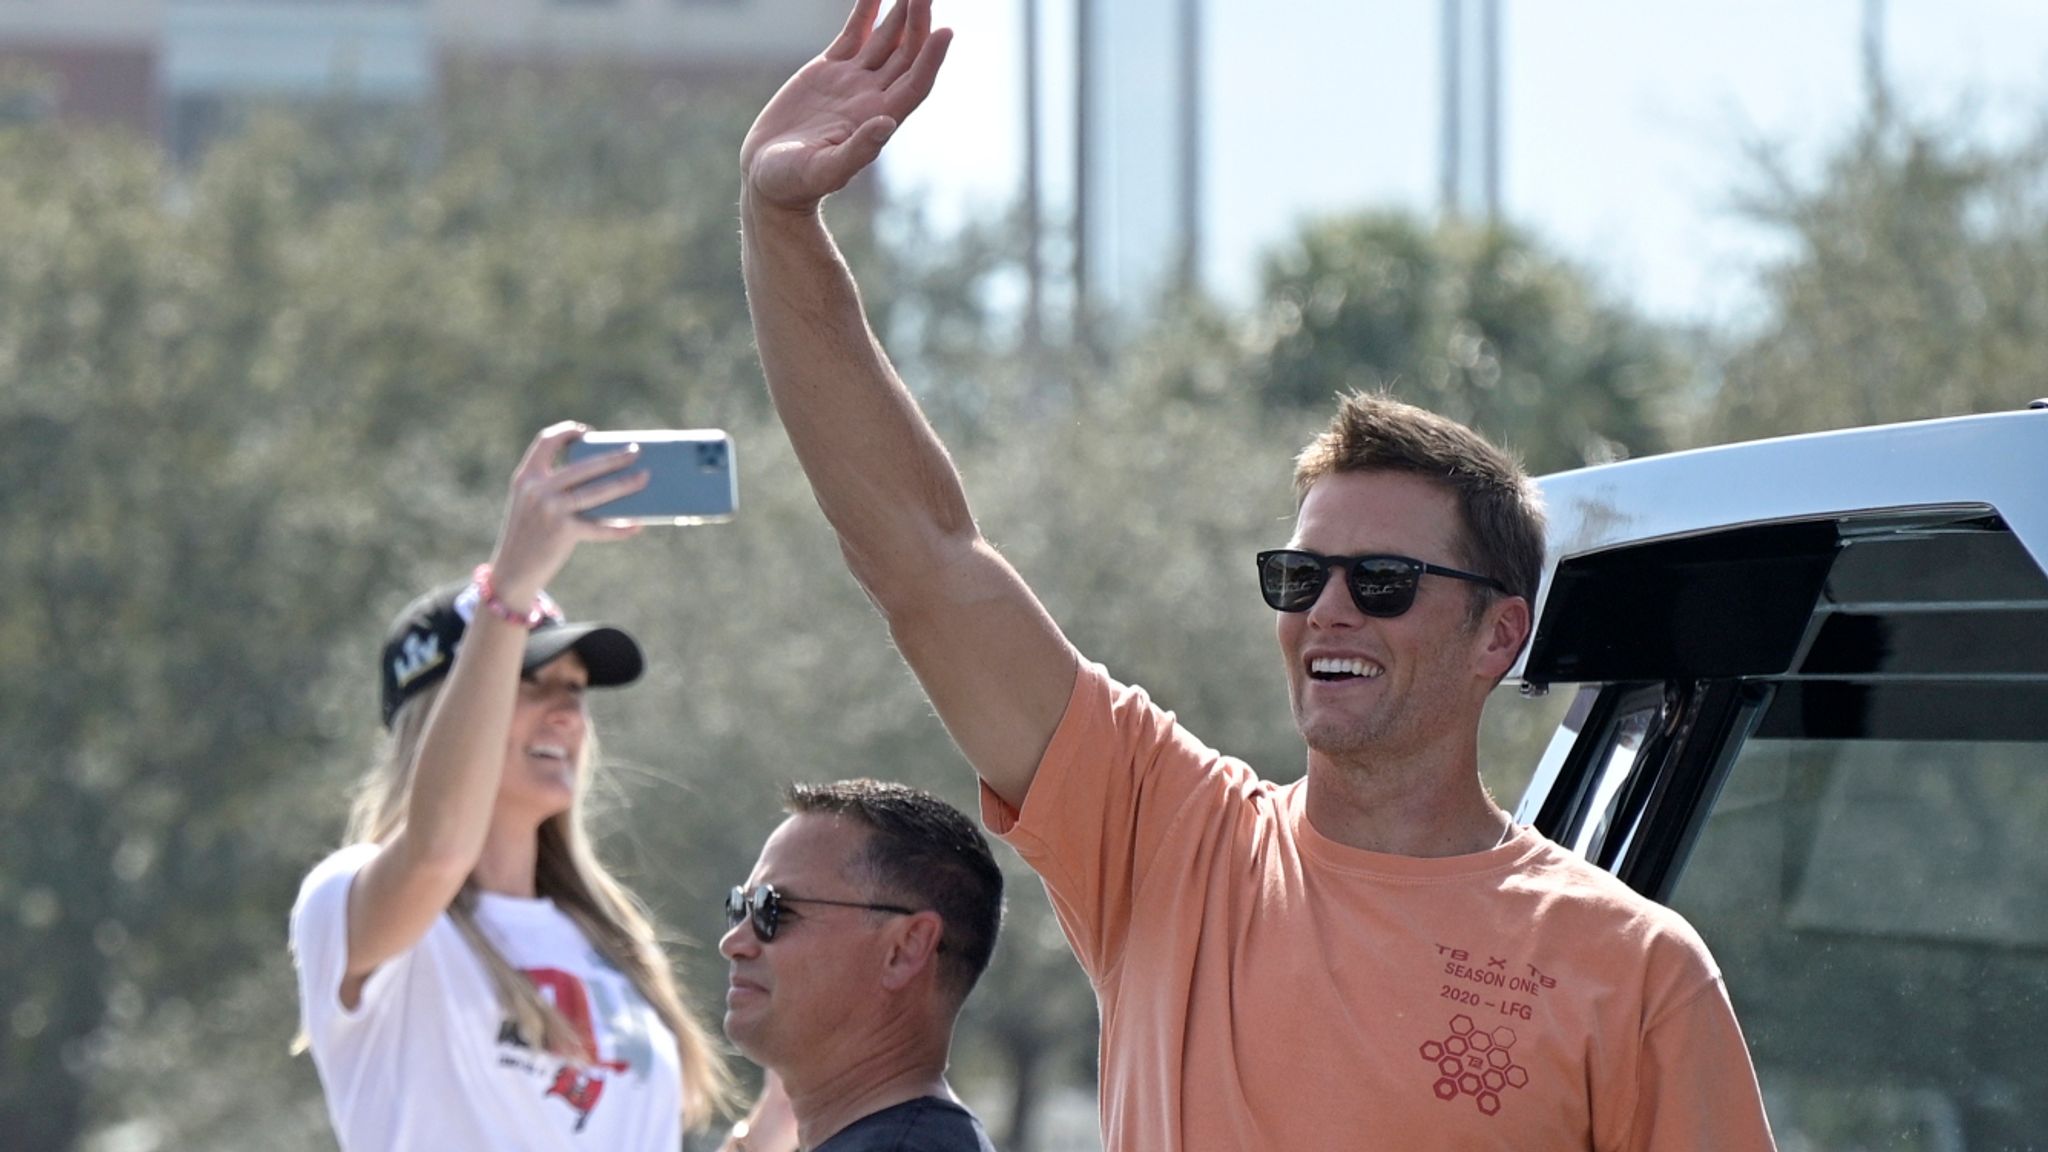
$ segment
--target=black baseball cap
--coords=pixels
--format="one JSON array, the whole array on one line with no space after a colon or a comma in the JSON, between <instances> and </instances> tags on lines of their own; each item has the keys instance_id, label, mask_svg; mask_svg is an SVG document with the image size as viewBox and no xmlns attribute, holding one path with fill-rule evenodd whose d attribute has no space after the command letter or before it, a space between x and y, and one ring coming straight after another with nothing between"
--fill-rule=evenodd
<instances>
[{"instance_id":1,"label":"black baseball cap","mask_svg":"<svg viewBox=\"0 0 2048 1152\"><path fill-rule=\"evenodd\" d=\"M392 624L380 661L382 720L387 729L404 702L446 676L465 631L481 606L479 591L474 583L457 583L431 591L408 604ZM585 664L591 687L617 686L632 682L642 674L645 664L640 645L622 629L604 623L568 623L553 599L541 595L542 620L529 631L521 670L531 672L568 651L575 651Z\"/></svg>"}]
</instances>

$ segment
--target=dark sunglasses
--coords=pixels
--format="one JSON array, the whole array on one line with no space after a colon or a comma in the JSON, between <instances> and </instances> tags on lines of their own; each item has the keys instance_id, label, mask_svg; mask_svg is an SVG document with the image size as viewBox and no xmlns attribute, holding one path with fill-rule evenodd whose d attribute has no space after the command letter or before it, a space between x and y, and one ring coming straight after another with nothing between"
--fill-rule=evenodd
<instances>
[{"instance_id":1,"label":"dark sunglasses","mask_svg":"<svg viewBox=\"0 0 2048 1152\"><path fill-rule=\"evenodd\" d=\"M1493 578L1397 555L1334 556L1298 549L1278 549L1259 552L1256 557L1262 594L1267 604L1277 611L1295 613L1309 610L1323 591L1332 568L1342 568L1353 602L1364 615L1381 618L1399 617L1413 606L1421 576L1426 573L1474 582L1508 595L1510 590Z\"/></svg>"},{"instance_id":2,"label":"dark sunglasses","mask_svg":"<svg viewBox=\"0 0 2048 1152\"><path fill-rule=\"evenodd\" d=\"M737 926L744 920L750 920L755 934L764 944L776 938L784 906L791 904L816 904L908 915L915 914L917 910L896 905L863 903L816 898L796 898L781 894L771 885L763 884L750 889L737 886L731 889L726 899L725 907L728 930Z\"/></svg>"}]
</instances>

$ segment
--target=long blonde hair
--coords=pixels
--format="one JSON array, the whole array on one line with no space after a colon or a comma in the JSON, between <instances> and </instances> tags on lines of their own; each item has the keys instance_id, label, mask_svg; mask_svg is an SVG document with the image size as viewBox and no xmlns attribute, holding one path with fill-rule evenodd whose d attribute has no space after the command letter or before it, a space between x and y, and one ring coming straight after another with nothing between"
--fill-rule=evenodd
<instances>
[{"instance_id":1,"label":"long blonde hair","mask_svg":"<svg viewBox=\"0 0 2048 1152\"><path fill-rule=\"evenodd\" d=\"M649 914L627 888L610 875L594 851L584 825L584 799L597 753L594 733L585 742L576 776L575 798L569 811L549 818L540 825L535 875L536 895L552 900L582 931L596 949L630 981L676 1037L683 1076L684 1119L691 1127L703 1127L734 1104L734 1084L729 1067L709 1032L684 1005ZM408 699L394 715L387 754L360 782L351 810L346 843L386 843L403 824L419 746L441 686L435 685ZM498 998L522 1038L560 1056L580 1061L595 1059L571 1025L504 956L482 931L476 920L477 890L473 880L466 883L446 911L483 963Z\"/></svg>"}]
</instances>

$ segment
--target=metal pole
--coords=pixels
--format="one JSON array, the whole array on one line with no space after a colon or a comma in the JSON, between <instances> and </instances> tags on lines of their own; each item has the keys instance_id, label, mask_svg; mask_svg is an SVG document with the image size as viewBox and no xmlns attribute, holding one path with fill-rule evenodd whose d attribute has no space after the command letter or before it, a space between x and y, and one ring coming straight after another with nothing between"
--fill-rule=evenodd
<instances>
[{"instance_id":1,"label":"metal pole","mask_svg":"<svg viewBox=\"0 0 2048 1152\"><path fill-rule=\"evenodd\" d=\"M1440 196L1442 213L1448 218L1458 215L1461 149L1460 91L1461 87L1460 62L1462 53L1460 23L1461 0L1441 0L1442 75Z\"/></svg>"},{"instance_id":2,"label":"metal pole","mask_svg":"<svg viewBox=\"0 0 2048 1152\"><path fill-rule=\"evenodd\" d=\"M1482 0L1482 47L1483 51L1482 142L1484 153L1484 191L1486 215L1489 223L1498 223L1501 215L1501 64L1500 33L1501 15L1500 0Z\"/></svg>"},{"instance_id":3,"label":"metal pole","mask_svg":"<svg viewBox=\"0 0 2048 1152\"><path fill-rule=\"evenodd\" d=\"M1024 350L1031 363L1036 364L1043 345L1043 285L1041 184L1039 19L1038 0L1022 0L1023 48L1024 160L1022 210L1024 217L1027 296L1023 327Z\"/></svg>"},{"instance_id":4,"label":"metal pole","mask_svg":"<svg viewBox=\"0 0 2048 1152\"><path fill-rule=\"evenodd\" d=\"M1201 0L1181 0L1179 36L1181 50L1179 64L1179 135L1178 208L1180 232L1176 289L1184 296L1193 296L1199 284L1202 241L1201 159L1201 132L1203 121L1203 96L1201 80L1202 23Z\"/></svg>"},{"instance_id":5,"label":"metal pole","mask_svg":"<svg viewBox=\"0 0 2048 1152\"><path fill-rule=\"evenodd\" d=\"M1074 329L1077 339L1084 343L1090 302L1088 260L1091 196L1091 159L1093 152L1092 132L1095 66L1092 49L1094 0L1075 0L1075 160L1072 259Z\"/></svg>"},{"instance_id":6,"label":"metal pole","mask_svg":"<svg viewBox=\"0 0 2048 1152\"><path fill-rule=\"evenodd\" d=\"M1881 112L1888 105L1888 94L1884 66L1884 25L1885 21L1884 0L1864 0L1863 9L1862 50L1864 78L1867 99L1872 109Z\"/></svg>"}]
</instances>

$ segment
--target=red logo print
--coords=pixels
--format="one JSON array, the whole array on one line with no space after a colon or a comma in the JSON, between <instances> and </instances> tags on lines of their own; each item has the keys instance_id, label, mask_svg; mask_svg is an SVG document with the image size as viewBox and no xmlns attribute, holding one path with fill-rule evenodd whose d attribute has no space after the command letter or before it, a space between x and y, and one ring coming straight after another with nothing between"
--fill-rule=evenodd
<instances>
[{"instance_id":1,"label":"red logo print","mask_svg":"<svg viewBox=\"0 0 2048 1152\"><path fill-rule=\"evenodd\" d=\"M1432 1087L1438 1098L1447 1101L1470 1095L1483 1115L1494 1116L1501 1110L1501 1092L1508 1088L1520 1089L1528 1083L1528 1070L1514 1062L1511 1050L1517 1038L1512 1028L1504 1025L1488 1031L1477 1027L1470 1017L1460 1014L1450 1021L1450 1034L1442 1040L1429 1040L1420 1046L1420 1056L1436 1066L1439 1076Z\"/></svg>"},{"instance_id":2,"label":"red logo print","mask_svg":"<svg viewBox=\"0 0 2048 1152\"><path fill-rule=\"evenodd\" d=\"M566 1065L559 1070L553 1083L548 1090L547 1095L560 1097L579 1114L576 1129L581 1131L603 1094L605 1081L590 1074L588 1070Z\"/></svg>"},{"instance_id":3,"label":"red logo print","mask_svg":"<svg viewBox=\"0 0 2048 1152\"><path fill-rule=\"evenodd\" d=\"M528 969L525 974L545 998L549 1000L575 1032L594 1062L587 1066L565 1065L558 1072L546 1095L559 1097L577 1112L577 1130L581 1131L601 1098L605 1087L604 1072L625 1072L629 1066L627 1062L601 1059L589 996L584 984L573 974L554 969Z\"/></svg>"}]
</instances>

